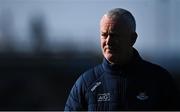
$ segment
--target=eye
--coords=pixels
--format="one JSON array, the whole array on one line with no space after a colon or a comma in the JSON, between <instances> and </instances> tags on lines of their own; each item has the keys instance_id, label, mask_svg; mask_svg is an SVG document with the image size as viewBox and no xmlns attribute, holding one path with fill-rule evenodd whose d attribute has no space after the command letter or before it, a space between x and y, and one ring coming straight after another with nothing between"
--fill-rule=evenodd
<instances>
[{"instance_id":1,"label":"eye","mask_svg":"<svg viewBox=\"0 0 180 112\"><path fill-rule=\"evenodd\" d=\"M111 36L109 37L115 37L117 35L113 33L108 34Z\"/></svg>"},{"instance_id":2,"label":"eye","mask_svg":"<svg viewBox=\"0 0 180 112\"><path fill-rule=\"evenodd\" d=\"M105 38L109 35L106 33L101 33L101 37L104 38Z\"/></svg>"}]
</instances>

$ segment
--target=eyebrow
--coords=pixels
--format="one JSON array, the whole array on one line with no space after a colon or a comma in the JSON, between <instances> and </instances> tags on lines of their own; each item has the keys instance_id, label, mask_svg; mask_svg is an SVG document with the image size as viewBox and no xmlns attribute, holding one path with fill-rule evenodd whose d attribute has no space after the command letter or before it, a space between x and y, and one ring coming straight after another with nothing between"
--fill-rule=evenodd
<instances>
[{"instance_id":1,"label":"eyebrow","mask_svg":"<svg viewBox=\"0 0 180 112\"><path fill-rule=\"evenodd\" d=\"M101 31L101 34L117 34L119 32L107 32Z\"/></svg>"},{"instance_id":2,"label":"eyebrow","mask_svg":"<svg viewBox=\"0 0 180 112\"><path fill-rule=\"evenodd\" d=\"M101 31L101 33L106 34L104 33L108 33L106 32Z\"/></svg>"}]
</instances>

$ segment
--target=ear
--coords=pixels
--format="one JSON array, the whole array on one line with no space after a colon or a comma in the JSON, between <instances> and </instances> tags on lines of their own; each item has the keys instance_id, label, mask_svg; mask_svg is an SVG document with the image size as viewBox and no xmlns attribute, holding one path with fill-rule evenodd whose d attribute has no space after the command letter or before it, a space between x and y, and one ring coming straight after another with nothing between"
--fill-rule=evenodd
<instances>
[{"instance_id":1,"label":"ear","mask_svg":"<svg viewBox=\"0 0 180 112\"><path fill-rule=\"evenodd\" d=\"M131 36L131 45L132 47L135 43L138 36L136 32L133 32Z\"/></svg>"}]
</instances>

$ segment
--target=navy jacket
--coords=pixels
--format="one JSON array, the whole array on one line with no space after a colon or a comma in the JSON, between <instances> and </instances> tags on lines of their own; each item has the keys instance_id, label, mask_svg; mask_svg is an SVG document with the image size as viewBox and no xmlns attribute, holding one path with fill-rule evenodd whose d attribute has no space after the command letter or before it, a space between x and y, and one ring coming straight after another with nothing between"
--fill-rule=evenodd
<instances>
[{"instance_id":1,"label":"navy jacket","mask_svg":"<svg viewBox=\"0 0 180 112\"><path fill-rule=\"evenodd\" d=\"M116 65L110 65L105 58L101 64L87 71L81 75L74 85L67 100L65 107L65 111L74 110L177 110L178 108L176 100L178 95L177 89L176 89L171 76L166 70L157 65L145 61L141 58L136 50L133 51L135 55L133 59L130 63L123 67Z\"/></svg>"}]
</instances>

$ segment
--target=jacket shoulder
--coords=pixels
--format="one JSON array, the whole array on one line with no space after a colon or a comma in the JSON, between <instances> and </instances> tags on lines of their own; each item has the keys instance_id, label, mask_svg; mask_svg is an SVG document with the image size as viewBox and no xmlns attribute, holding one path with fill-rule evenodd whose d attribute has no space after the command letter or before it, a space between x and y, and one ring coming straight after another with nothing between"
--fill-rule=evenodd
<instances>
[{"instance_id":1,"label":"jacket shoulder","mask_svg":"<svg viewBox=\"0 0 180 112\"><path fill-rule=\"evenodd\" d=\"M98 65L92 68L85 72L81 75L85 83L87 88L98 79L101 77L104 71L101 64L99 65Z\"/></svg>"},{"instance_id":2,"label":"jacket shoulder","mask_svg":"<svg viewBox=\"0 0 180 112\"><path fill-rule=\"evenodd\" d=\"M87 108L86 102L87 103L85 98L86 98L85 96L86 92L90 85L91 84L99 77L100 77L103 71L102 72L102 68L101 65L99 65L97 66L93 68L92 68L85 72L81 75L80 76L75 83L72 88L66 103L64 111L65 110L86 110Z\"/></svg>"},{"instance_id":3,"label":"jacket shoulder","mask_svg":"<svg viewBox=\"0 0 180 112\"><path fill-rule=\"evenodd\" d=\"M163 77L169 79L170 78L171 80L172 77L170 73L164 68L161 66L157 64L156 64L143 60L141 64L142 70L149 73L149 74L154 75L155 75L156 79L158 77L162 78Z\"/></svg>"},{"instance_id":4,"label":"jacket shoulder","mask_svg":"<svg viewBox=\"0 0 180 112\"><path fill-rule=\"evenodd\" d=\"M100 78L103 73L103 70L101 65L98 65L88 70L79 76L79 77L76 81L73 87L74 88L76 89L78 93L80 93L84 94L88 88L89 88L92 83L94 83L98 78L99 80L99 76Z\"/></svg>"}]
</instances>

